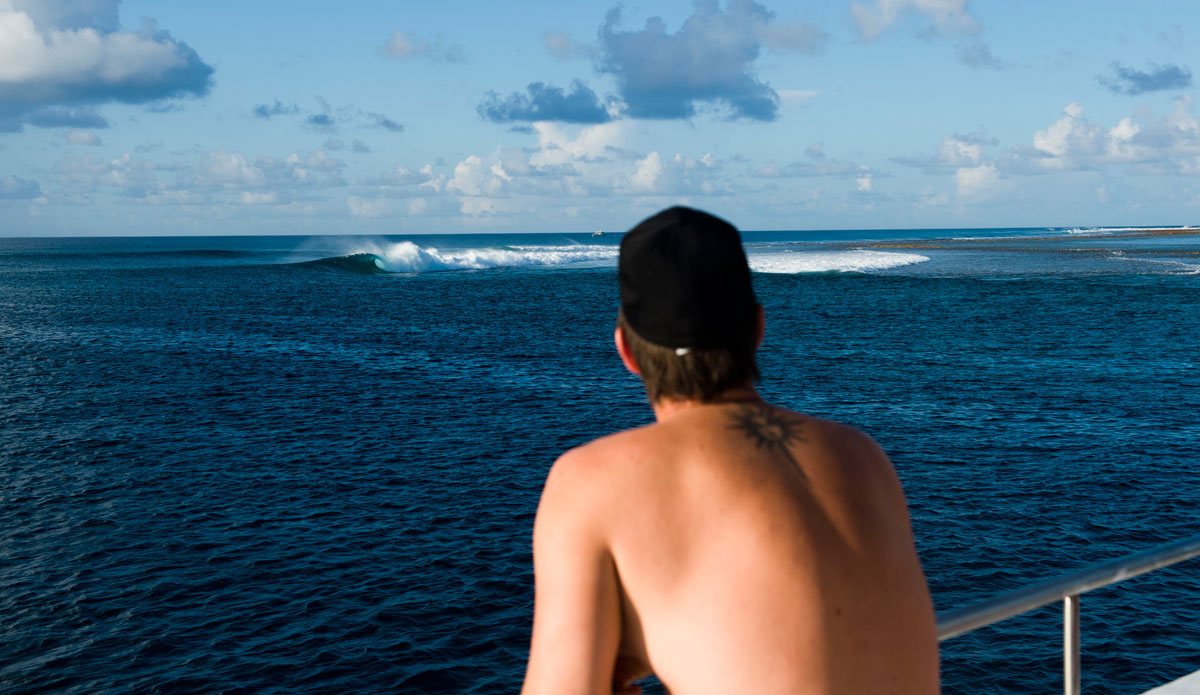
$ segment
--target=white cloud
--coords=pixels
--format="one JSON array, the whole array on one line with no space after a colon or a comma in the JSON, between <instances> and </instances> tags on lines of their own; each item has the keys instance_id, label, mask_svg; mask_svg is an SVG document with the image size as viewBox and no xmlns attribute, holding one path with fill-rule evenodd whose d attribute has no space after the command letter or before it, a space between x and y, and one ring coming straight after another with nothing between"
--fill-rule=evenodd
<instances>
[{"instance_id":1,"label":"white cloud","mask_svg":"<svg viewBox=\"0 0 1200 695\"><path fill-rule=\"evenodd\" d=\"M967 0L874 0L873 6L855 2L851 2L851 13L863 36L868 39L873 39L886 30L895 22L902 17L909 14L920 14L932 21L935 29L942 34L949 34L969 32L976 30L978 25L967 10Z\"/></svg>"},{"instance_id":2,"label":"white cloud","mask_svg":"<svg viewBox=\"0 0 1200 695\"><path fill-rule=\"evenodd\" d=\"M660 192L664 169L661 156L655 150L638 162L635 170L629 178L629 186L633 191L649 193Z\"/></svg>"},{"instance_id":3,"label":"white cloud","mask_svg":"<svg viewBox=\"0 0 1200 695\"><path fill-rule=\"evenodd\" d=\"M857 189L860 192L864 192L868 193L873 192L873 184L872 175L869 173L862 176L856 177Z\"/></svg>"},{"instance_id":4,"label":"white cloud","mask_svg":"<svg viewBox=\"0 0 1200 695\"><path fill-rule=\"evenodd\" d=\"M530 158L530 162L533 166L540 167L559 165L570 165L584 160L610 157L612 148L620 148L624 142L626 127L624 123L617 121L580 128L576 138L571 138L565 127L549 122L535 122L533 127L538 137L538 149Z\"/></svg>"},{"instance_id":5,"label":"white cloud","mask_svg":"<svg viewBox=\"0 0 1200 695\"><path fill-rule=\"evenodd\" d=\"M548 122L535 122L532 126L537 135L537 146L531 149L498 148L488 155L472 154L457 163L449 179L436 177L428 165L417 174L402 166L392 176L402 178L410 188L420 175L427 179L416 186L423 190L417 194L432 204L439 202L437 191L450 192L462 213L474 216L508 215L546 209L547 204L559 211L570 201L616 195L651 196L725 195L731 191L729 184L721 180L722 165L709 154L697 157L679 153L668 155L655 151L642 155L623 147L625 123L609 123L575 129Z\"/></svg>"},{"instance_id":6,"label":"white cloud","mask_svg":"<svg viewBox=\"0 0 1200 695\"><path fill-rule=\"evenodd\" d=\"M205 153L192 161L164 162L138 157L128 153L116 158L105 160L90 156L67 155L53 165L58 187L51 192L57 200L81 202L98 191L108 191L143 202L180 203L213 202L219 204L283 204L299 196L312 196L319 190L345 185L342 175L344 163L331 157L322 149L308 154L296 153L283 158L262 155L251 157L239 152L216 151Z\"/></svg>"},{"instance_id":7,"label":"white cloud","mask_svg":"<svg viewBox=\"0 0 1200 695\"><path fill-rule=\"evenodd\" d=\"M984 164L974 167L958 169L953 176L956 186L956 194L959 199L974 200L986 197L991 194L999 180L999 176L996 167L990 164Z\"/></svg>"},{"instance_id":8,"label":"white cloud","mask_svg":"<svg viewBox=\"0 0 1200 695\"><path fill-rule=\"evenodd\" d=\"M0 102L10 107L8 129L17 129L23 121L42 125L35 116L37 109L60 104L92 104L109 101L139 103L187 95L202 95L208 91L212 71L190 47L158 29L153 20L144 19L139 32L117 31L117 2L98 0L72 3L37 0L0 0Z\"/></svg>"},{"instance_id":9,"label":"white cloud","mask_svg":"<svg viewBox=\"0 0 1200 695\"><path fill-rule=\"evenodd\" d=\"M1096 151L1096 139L1100 133L1099 127L1083 118L1083 108L1076 102L1070 102L1063 110L1064 116L1046 129L1033 133L1033 145L1037 150L1054 157L1062 157L1072 150L1078 153Z\"/></svg>"},{"instance_id":10,"label":"white cloud","mask_svg":"<svg viewBox=\"0 0 1200 695\"><path fill-rule=\"evenodd\" d=\"M969 138L956 135L945 135L937 150L939 164L950 167L960 167L976 165L980 162L983 151L983 144L979 138Z\"/></svg>"},{"instance_id":11,"label":"white cloud","mask_svg":"<svg viewBox=\"0 0 1200 695\"><path fill-rule=\"evenodd\" d=\"M1106 152L1108 159L1115 161L1136 161L1143 156L1141 148L1132 141L1141 131L1141 127L1130 118L1124 118L1115 126L1107 131Z\"/></svg>"},{"instance_id":12,"label":"white cloud","mask_svg":"<svg viewBox=\"0 0 1200 695\"><path fill-rule=\"evenodd\" d=\"M1087 119L1081 106L1074 101L1065 107L1063 116L1045 129L1033 133L1032 148L1014 148L1002 162L1005 166L1016 171L1026 170L1041 171L1093 168L1113 164L1137 165L1144 173L1200 173L1196 168L1200 155L1200 121L1193 115L1190 97L1184 97L1176 100L1170 113L1159 119L1146 108L1139 109L1134 116L1123 118L1111 127L1104 127Z\"/></svg>"},{"instance_id":13,"label":"white cloud","mask_svg":"<svg viewBox=\"0 0 1200 695\"><path fill-rule=\"evenodd\" d=\"M198 182L215 185L227 185L238 186L247 185L254 186L263 184L266 180L266 175L262 169L248 161L243 154L235 152L214 151L206 154L196 166L194 171Z\"/></svg>"},{"instance_id":14,"label":"white cloud","mask_svg":"<svg viewBox=\"0 0 1200 695\"><path fill-rule=\"evenodd\" d=\"M482 158L476 155L471 155L455 166L453 176L446 185L447 190L458 192L468 196L496 196L502 193L506 182L512 182L509 176L496 174L497 165L490 165L484 162Z\"/></svg>"},{"instance_id":15,"label":"white cloud","mask_svg":"<svg viewBox=\"0 0 1200 695\"><path fill-rule=\"evenodd\" d=\"M108 160L99 159L90 155L80 156L69 155L58 161L53 168L60 190L71 198L88 195L101 188L113 188L126 197L141 198L154 191L170 187L159 177L165 173L177 171L176 167L158 164L148 159L136 158L127 153L119 157Z\"/></svg>"},{"instance_id":16,"label":"white cloud","mask_svg":"<svg viewBox=\"0 0 1200 695\"><path fill-rule=\"evenodd\" d=\"M398 165L388 172L376 177L362 180L360 184L373 187L375 195L386 197L412 197L441 192L447 182L445 174L434 174L432 165L427 164L416 172L402 165Z\"/></svg>"},{"instance_id":17,"label":"white cloud","mask_svg":"<svg viewBox=\"0 0 1200 695\"><path fill-rule=\"evenodd\" d=\"M380 217L391 212L390 204L386 199L372 198L364 198L352 195L347 198L347 204L351 215L358 217L373 218Z\"/></svg>"},{"instance_id":18,"label":"white cloud","mask_svg":"<svg viewBox=\"0 0 1200 695\"><path fill-rule=\"evenodd\" d=\"M618 188L618 192L636 195L672 195L677 196L726 194L730 192L728 185L716 179L717 164L709 153L700 158L688 157L678 153L669 158L664 158L655 151L636 161L633 171L628 175L625 185Z\"/></svg>"},{"instance_id":19,"label":"white cloud","mask_svg":"<svg viewBox=\"0 0 1200 695\"><path fill-rule=\"evenodd\" d=\"M243 191L240 196L239 201L241 204L248 205L273 204L277 202L278 198L277 193L273 191L263 192L259 192Z\"/></svg>"},{"instance_id":20,"label":"white cloud","mask_svg":"<svg viewBox=\"0 0 1200 695\"><path fill-rule=\"evenodd\" d=\"M265 187L278 190L291 189L336 187L346 184L341 175L345 162L332 157L323 148L304 156L294 152L283 159L262 154L251 160L239 152L216 151L205 154L192 168L191 185L203 188L224 188Z\"/></svg>"}]
</instances>

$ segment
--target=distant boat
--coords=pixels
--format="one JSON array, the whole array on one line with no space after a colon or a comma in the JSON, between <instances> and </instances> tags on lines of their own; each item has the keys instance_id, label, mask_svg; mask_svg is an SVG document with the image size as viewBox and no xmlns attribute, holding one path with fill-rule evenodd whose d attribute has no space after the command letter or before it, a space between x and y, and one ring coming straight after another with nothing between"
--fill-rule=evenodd
<instances>
[{"instance_id":1,"label":"distant boat","mask_svg":"<svg viewBox=\"0 0 1200 695\"><path fill-rule=\"evenodd\" d=\"M590 235L593 237L601 237L605 236L604 232L601 230L596 230Z\"/></svg>"}]
</instances>

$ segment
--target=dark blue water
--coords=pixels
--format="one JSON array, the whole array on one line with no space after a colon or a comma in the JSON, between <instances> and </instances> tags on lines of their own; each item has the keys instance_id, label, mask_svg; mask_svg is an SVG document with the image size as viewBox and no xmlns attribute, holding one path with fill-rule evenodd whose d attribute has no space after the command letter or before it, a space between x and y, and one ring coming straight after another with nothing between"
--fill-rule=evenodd
<instances>
[{"instance_id":1,"label":"dark blue water","mask_svg":"<svg viewBox=\"0 0 1200 695\"><path fill-rule=\"evenodd\" d=\"M519 689L528 644L532 589L529 537L543 475L563 449L650 418L638 381L624 373L610 346L616 300L613 239L477 238L428 240L222 239L0 240L0 691L11 693L494 693ZM909 497L918 547L939 611L1200 531L1200 382L1196 373L1200 288L1196 237L1034 240L944 231L909 248L875 247L845 239L750 236L752 262L782 269L870 262L869 272L759 273L754 280L768 315L768 338L761 355L764 395L786 406L852 423L873 434L893 457ZM1087 693L1135 693L1200 667L1200 569L1194 561L1083 596L1084 688ZM1060 686L1060 616L1052 607L943 644L943 685L948 693L1049 693ZM864 252L920 255L924 260L862 256ZM962 236L1002 237L999 242L947 241Z\"/></svg>"}]
</instances>

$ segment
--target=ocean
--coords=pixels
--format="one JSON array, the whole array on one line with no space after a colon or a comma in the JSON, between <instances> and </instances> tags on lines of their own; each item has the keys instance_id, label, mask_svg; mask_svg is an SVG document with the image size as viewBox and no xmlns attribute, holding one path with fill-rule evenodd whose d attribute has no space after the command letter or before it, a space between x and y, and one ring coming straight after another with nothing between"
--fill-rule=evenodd
<instances>
[{"instance_id":1,"label":"ocean","mask_svg":"<svg viewBox=\"0 0 1200 695\"><path fill-rule=\"evenodd\" d=\"M638 382L623 370L610 344L617 304L615 264L619 234L384 237L0 238L0 693L505 693L519 689L527 654L532 600L530 534L542 480L563 450L652 418ZM908 496L916 541L938 611L957 608L1027 584L1200 532L1200 355L1200 234L1180 230L1040 229L747 232L743 237L767 320L760 392L782 406L854 424L874 436L893 459ZM1135 694L1200 667L1200 561L1192 561L1082 596L1083 692ZM943 685L946 693L1035 693L1061 689L1061 608L1052 606L942 644Z\"/></svg>"}]
</instances>

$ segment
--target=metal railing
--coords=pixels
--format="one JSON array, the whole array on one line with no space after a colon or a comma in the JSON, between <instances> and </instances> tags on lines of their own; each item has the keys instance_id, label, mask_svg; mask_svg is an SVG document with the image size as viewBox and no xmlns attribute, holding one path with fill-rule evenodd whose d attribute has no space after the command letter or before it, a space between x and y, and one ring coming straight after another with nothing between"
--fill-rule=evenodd
<instances>
[{"instance_id":1,"label":"metal railing","mask_svg":"<svg viewBox=\"0 0 1200 695\"><path fill-rule=\"evenodd\" d=\"M1064 606L1064 695L1080 695L1079 596L1085 592L1114 584L1144 573L1200 556L1200 534L1140 552L1075 573L1030 585L1015 591L997 596L977 604L944 612L938 615L937 625L939 642L1041 607L1062 599Z\"/></svg>"}]
</instances>

